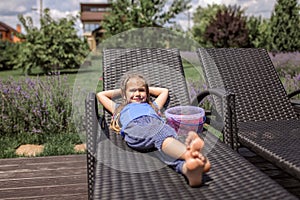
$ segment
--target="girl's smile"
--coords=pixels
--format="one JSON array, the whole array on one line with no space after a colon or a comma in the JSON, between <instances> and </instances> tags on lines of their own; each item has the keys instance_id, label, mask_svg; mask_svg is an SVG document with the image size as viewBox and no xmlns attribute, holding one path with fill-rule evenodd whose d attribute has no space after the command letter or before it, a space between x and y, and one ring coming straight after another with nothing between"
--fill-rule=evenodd
<instances>
[{"instance_id":1,"label":"girl's smile","mask_svg":"<svg viewBox=\"0 0 300 200\"><path fill-rule=\"evenodd\" d=\"M126 96L127 102L133 103L134 102L138 103L142 103L146 102L147 98L147 94L145 85L144 81L135 78L131 78L127 83L126 88Z\"/></svg>"}]
</instances>

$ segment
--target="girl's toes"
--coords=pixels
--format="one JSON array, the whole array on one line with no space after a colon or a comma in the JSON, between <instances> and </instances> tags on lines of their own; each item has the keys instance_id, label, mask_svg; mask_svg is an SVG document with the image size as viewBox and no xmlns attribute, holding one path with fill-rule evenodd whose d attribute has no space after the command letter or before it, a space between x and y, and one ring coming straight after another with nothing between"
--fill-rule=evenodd
<instances>
[{"instance_id":1,"label":"girl's toes","mask_svg":"<svg viewBox=\"0 0 300 200\"><path fill-rule=\"evenodd\" d=\"M190 147L192 151L199 151L204 147L204 143L203 140L199 137L195 139L191 142Z\"/></svg>"}]
</instances>

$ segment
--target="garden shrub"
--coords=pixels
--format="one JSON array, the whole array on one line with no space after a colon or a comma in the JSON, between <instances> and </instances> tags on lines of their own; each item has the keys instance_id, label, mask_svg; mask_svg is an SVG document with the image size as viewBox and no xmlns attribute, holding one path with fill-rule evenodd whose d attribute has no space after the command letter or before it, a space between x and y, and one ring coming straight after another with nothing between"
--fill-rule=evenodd
<instances>
[{"instance_id":1,"label":"garden shrub","mask_svg":"<svg viewBox=\"0 0 300 200\"><path fill-rule=\"evenodd\" d=\"M287 53L269 53L269 55L282 81L283 85L288 93L290 93L300 88L300 58L300 52L291 52ZM300 94L296 98L300 99Z\"/></svg>"},{"instance_id":2,"label":"garden shrub","mask_svg":"<svg viewBox=\"0 0 300 200\"><path fill-rule=\"evenodd\" d=\"M58 74L44 77L38 77L33 79L29 78L23 78L17 81L11 78L5 81L0 80L0 124L1 136L6 135L13 135L25 133L28 134L49 134L72 133L76 132L75 124L71 121L72 109L72 88L67 83L67 76L62 76Z\"/></svg>"},{"instance_id":3,"label":"garden shrub","mask_svg":"<svg viewBox=\"0 0 300 200\"><path fill-rule=\"evenodd\" d=\"M281 70L281 77L283 77L282 83L285 88L287 92L287 93L291 93L300 88L300 73L295 75L294 76L289 73L288 72L283 70L282 72ZM300 95L296 96L296 98L298 97L299 99Z\"/></svg>"},{"instance_id":4,"label":"garden shrub","mask_svg":"<svg viewBox=\"0 0 300 200\"><path fill-rule=\"evenodd\" d=\"M17 56L17 52L19 48L19 44L17 44L7 41L0 41L0 71L3 70L9 70L13 69L14 65L14 60Z\"/></svg>"}]
</instances>

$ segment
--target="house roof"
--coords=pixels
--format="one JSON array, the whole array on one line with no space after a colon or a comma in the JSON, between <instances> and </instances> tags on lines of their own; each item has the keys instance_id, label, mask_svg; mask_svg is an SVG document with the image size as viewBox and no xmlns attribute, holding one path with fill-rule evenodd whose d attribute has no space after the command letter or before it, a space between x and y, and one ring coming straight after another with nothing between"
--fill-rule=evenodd
<instances>
[{"instance_id":1,"label":"house roof","mask_svg":"<svg viewBox=\"0 0 300 200\"><path fill-rule=\"evenodd\" d=\"M8 25L1 21L0 22L0 31L7 31L5 32L9 31L16 32L18 31Z\"/></svg>"}]
</instances>

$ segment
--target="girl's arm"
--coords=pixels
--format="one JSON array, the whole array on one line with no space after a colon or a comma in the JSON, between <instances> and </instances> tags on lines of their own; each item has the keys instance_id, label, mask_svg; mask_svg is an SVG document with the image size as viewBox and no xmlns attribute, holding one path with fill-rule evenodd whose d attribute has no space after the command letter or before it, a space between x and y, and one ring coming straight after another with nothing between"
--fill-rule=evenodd
<instances>
[{"instance_id":1,"label":"girl's arm","mask_svg":"<svg viewBox=\"0 0 300 200\"><path fill-rule=\"evenodd\" d=\"M115 109L116 103L112 100L113 98L121 95L121 89L117 89L113 90L110 90L104 91L97 93L97 98L99 101L109 112L114 113Z\"/></svg>"},{"instance_id":2,"label":"girl's arm","mask_svg":"<svg viewBox=\"0 0 300 200\"><path fill-rule=\"evenodd\" d=\"M151 95L157 96L156 97L155 101L158 106L159 109L163 108L163 107L166 102L168 98L169 92L167 88L151 87L149 87L150 96Z\"/></svg>"}]
</instances>

